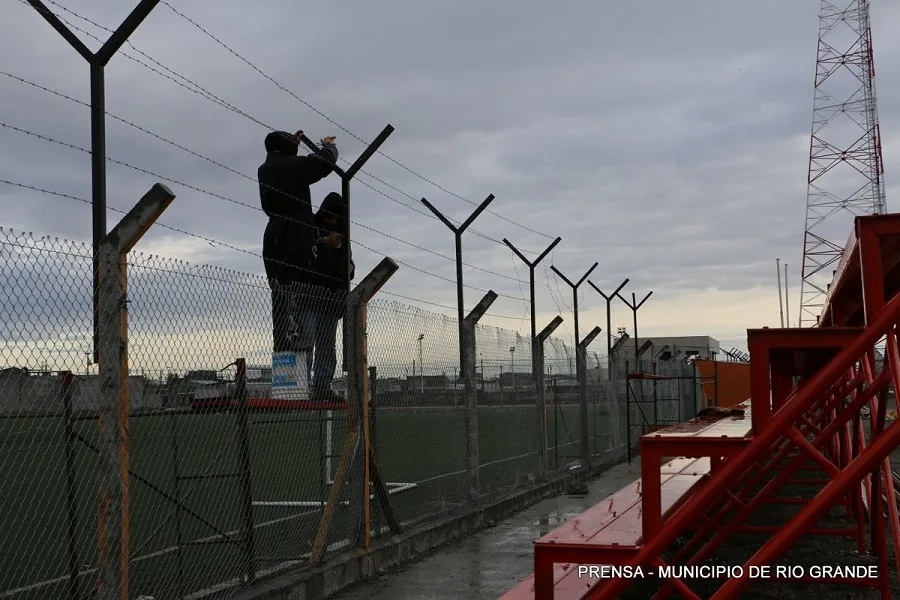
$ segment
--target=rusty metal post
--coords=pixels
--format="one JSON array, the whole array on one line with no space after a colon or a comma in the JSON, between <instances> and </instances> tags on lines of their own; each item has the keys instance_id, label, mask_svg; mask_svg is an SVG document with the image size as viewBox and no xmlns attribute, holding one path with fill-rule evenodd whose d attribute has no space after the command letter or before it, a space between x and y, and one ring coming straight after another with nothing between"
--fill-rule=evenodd
<instances>
[{"instance_id":1,"label":"rusty metal post","mask_svg":"<svg viewBox=\"0 0 900 600\"><path fill-rule=\"evenodd\" d=\"M331 522L343 492L345 484L349 483L351 508L357 521L355 547L366 552L371 549L371 517L370 488L374 485L374 495L393 534L400 533L401 528L393 513L387 487L378 468L371 430L367 330L367 304L399 268L393 260L385 257L350 293L344 320L344 340L345 354L353 357L349 364L347 384L348 408L348 432L314 541L310 560L311 564L318 564L322 561L327 544Z\"/></svg>"},{"instance_id":2,"label":"rusty metal post","mask_svg":"<svg viewBox=\"0 0 900 600\"><path fill-rule=\"evenodd\" d=\"M80 600L79 570L80 565L77 533L78 529L77 520L78 511L77 506L76 481L74 457L74 443L76 439L74 428L72 403L74 390L74 376L71 371L67 371L62 374L63 411L64 419L65 441L65 464L67 511L67 534L69 566L69 595L72 600Z\"/></svg>"},{"instance_id":3,"label":"rusty metal post","mask_svg":"<svg viewBox=\"0 0 900 600\"><path fill-rule=\"evenodd\" d=\"M582 468L588 468L590 465L590 435L588 405L586 349L603 330L598 326L593 328L578 345L576 348L576 355L577 371L579 375L578 386L579 386L581 431L581 452Z\"/></svg>"},{"instance_id":4,"label":"rusty metal post","mask_svg":"<svg viewBox=\"0 0 900 600\"><path fill-rule=\"evenodd\" d=\"M244 545L245 561L245 583L250 584L256 580L255 542L254 535L254 517L252 497L252 478L249 439L247 376L246 358L237 358L236 362L235 395L238 402L238 421L240 445L241 478L243 513L242 541Z\"/></svg>"},{"instance_id":5,"label":"rusty metal post","mask_svg":"<svg viewBox=\"0 0 900 600\"><path fill-rule=\"evenodd\" d=\"M130 399L128 383L127 290L127 254L176 197L166 186L157 183L104 238L100 246L100 273L99 306L100 310L99 347L100 402L98 418L99 486L97 600L129 600L130 526Z\"/></svg>"},{"instance_id":6,"label":"rusty metal post","mask_svg":"<svg viewBox=\"0 0 900 600\"><path fill-rule=\"evenodd\" d=\"M467 498L471 508L479 507L480 501L480 466L478 452L479 448L478 427L478 404L476 380L476 359L477 355L476 340L476 326L481 317L485 314L497 297L496 292L488 291L482 299L463 320L461 332L462 336L461 352L462 362L462 376L464 381L466 398L466 452Z\"/></svg>"},{"instance_id":7,"label":"rusty metal post","mask_svg":"<svg viewBox=\"0 0 900 600\"><path fill-rule=\"evenodd\" d=\"M536 348L535 352L537 373L537 398L538 428L541 462L541 475L544 480L548 480L549 464L549 455L547 443L546 392L544 380L544 344L563 321L562 317L558 315L536 336L535 344Z\"/></svg>"}]
</instances>

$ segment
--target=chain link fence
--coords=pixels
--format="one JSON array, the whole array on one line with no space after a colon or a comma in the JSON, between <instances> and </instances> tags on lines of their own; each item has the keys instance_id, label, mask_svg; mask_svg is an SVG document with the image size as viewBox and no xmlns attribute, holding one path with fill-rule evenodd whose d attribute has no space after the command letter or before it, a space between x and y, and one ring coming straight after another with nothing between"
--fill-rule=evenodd
<instances>
[{"instance_id":1,"label":"chain link fence","mask_svg":"<svg viewBox=\"0 0 900 600\"><path fill-rule=\"evenodd\" d=\"M0 276L3 282L0 358L0 572L0 599L91 598L99 577L126 550L130 590L156 599L226 597L249 581L330 558L369 537L374 539L416 524L496 502L578 465L582 453L581 404L574 349L552 336L545 342L543 391L532 374L530 337L481 323L474 326L475 379L468 381L461 370L459 328L456 319L376 296L360 311L347 310L349 300L309 288L286 290L292 307L273 323L273 293L264 277L132 252L127 261L127 292L118 303L127 314L127 331L101 314L100 335L127 333L127 391L110 401L110 384L92 363L92 249L84 244L0 230ZM604 358L588 363L585 375L591 461L612 464L625 459L629 438L634 444L651 409L655 425L691 418L697 399L688 364L646 363L637 370L617 362L610 379ZM294 340L305 335L314 348L312 370L301 364L288 368L290 377L327 376L331 388L310 398L288 398L280 386L286 370L273 363L273 339ZM477 498L472 498L471 444L477 449ZM109 445L109 427L126 432L121 446ZM651 372L669 379L642 380L625 377L633 372ZM359 468L368 463L371 483L366 495ZM370 498L370 519L362 519L362 497ZM359 349L364 348L368 363L360 370ZM128 411L109 413L121 399Z\"/></svg>"}]
</instances>

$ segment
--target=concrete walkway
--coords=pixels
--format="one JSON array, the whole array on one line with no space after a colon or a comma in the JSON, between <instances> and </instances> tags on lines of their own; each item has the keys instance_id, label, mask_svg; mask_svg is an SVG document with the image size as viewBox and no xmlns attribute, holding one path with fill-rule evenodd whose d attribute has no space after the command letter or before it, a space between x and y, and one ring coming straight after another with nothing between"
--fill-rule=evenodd
<instances>
[{"instance_id":1,"label":"concrete walkway","mask_svg":"<svg viewBox=\"0 0 900 600\"><path fill-rule=\"evenodd\" d=\"M630 465L620 463L588 483L589 495L580 497L562 496L543 501L509 519L467 538L434 551L430 554L382 576L355 586L331 598L335 600L393 600L400 597L406 600L495 600L533 571L532 541L580 514L603 499L639 478L640 461L636 460Z\"/></svg>"}]
</instances>

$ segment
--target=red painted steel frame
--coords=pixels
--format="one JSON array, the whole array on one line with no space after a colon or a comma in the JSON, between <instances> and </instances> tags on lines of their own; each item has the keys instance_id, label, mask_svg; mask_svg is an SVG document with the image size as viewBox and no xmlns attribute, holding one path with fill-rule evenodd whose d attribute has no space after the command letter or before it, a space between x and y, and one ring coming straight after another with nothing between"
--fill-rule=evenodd
<instances>
[{"instance_id":1,"label":"red painted steel frame","mask_svg":"<svg viewBox=\"0 0 900 600\"><path fill-rule=\"evenodd\" d=\"M641 469L643 486L642 507L642 522L643 538L648 538L656 534L662 526L663 518L661 495L662 484L661 477L661 459L668 456L705 457L710 458L711 472L715 473L720 467L722 459L737 455L749 442L750 427L737 418L726 417L697 431L691 432L683 432L684 427L676 426L643 436L640 441Z\"/></svg>"},{"instance_id":2,"label":"red painted steel frame","mask_svg":"<svg viewBox=\"0 0 900 600\"><path fill-rule=\"evenodd\" d=\"M900 384L900 359L896 329L900 313L900 214L857 217L816 329L748 330L751 371L751 431L723 431L713 438L717 426L694 421L641 437L642 495L629 513L640 512L640 541L629 528L634 518L625 519L620 532L600 532L551 547L535 545L535 598L552 598L554 583L553 561L561 560L629 566L663 565L661 555L685 532L696 532L674 555L673 564L699 565L739 530L773 533L743 568L772 564L803 536L824 534L856 537L859 552L865 552L868 540L878 557L879 578L867 581L826 580L880 588L883 599L890 598L886 527L889 522L895 548L900 548L900 523L888 454L900 445L900 422L885 428L888 388ZM660 472L661 456L709 456L711 474L682 492L687 500L663 510L663 491L673 471ZM747 527L748 519L766 502L792 502L802 507L784 527ZM840 502L855 519L855 528L819 529L812 527L825 513ZM711 598L738 598L752 582L746 577L727 580ZM590 598L615 598L630 582L613 578L587 593ZM810 498L785 498L774 495L785 485L818 485L821 489ZM679 579L668 580L654 598L663 599L678 591L685 598L699 598ZM880 373L876 373L875 344L887 335L887 353ZM860 411L869 408L871 443L867 444ZM796 478L803 470L816 470L827 479ZM627 528L634 538L622 543ZM671 505L674 491L669 490L667 503ZM900 551L895 564L900 575ZM815 469L803 466L811 460Z\"/></svg>"},{"instance_id":3,"label":"red painted steel frame","mask_svg":"<svg viewBox=\"0 0 900 600\"><path fill-rule=\"evenodd\" d=\"M694 523L701 521L705 513L729 494L728 490L738 478L784 440L788 431L792 431L803 415L818 407L825 409L831 391L849 374L859 360L866 357L883 335L888 335L888 356L883 365L885 375L876 381L869 368L866 378L873 384L857 397L857 401L841 409L836 420L831 421L817 437L823 439L834 434L859 413L860 405L889 382L897 384L896 377L900 370L895 327L900 318L900 297L894 297L865 330L846 346L826 365L811 375L771 417L766 425L756 432L744 451L724 462L707 483L699 488L688 503L673 514L656 535L646 539L638 552L624 564L631 566L654 564L672 543ZM851 459L822 491L814 498L783 528L773 535L745 566L771 564L781 556L803 535L841 498L849 496L860 483L900 442L900 426L895 424L882 432L873 431L873 443ZM712 598L737 598L752 582L745 577L728 580ZM629 584L628 580L612 579L591 594L592 599L613 599ZM886 561L884 536L876 534L883 531L884 519L873 519L876 549L882 556L882 562ZM872 509L880 508L881 493L873 495ZM808 453L809 449L800 444L801 450Z\"/></svg>"},{"instance_id":4,"label":"red painted steel frame","mask_svg":"<svg viewBox=\"0 0 900 600\"><path fill-rule=\"evenodd\" d=\"M864 325L871 320L884 305L887 298L893 296L900 282L900 214L862 216L855 219L853 230L840 260L820 318L820 327Z\"/></svg>"},{"instance_id":5,"label":"red painted steel frame","mask_svg":"<svg viewBox=\"0 0 900 600\"><path fill-rule=\"evenodd\" d=\"M846 347L861 334L862 329L857 327L813 329L748 329L748 346L750 357L752 411L753 431L758 432L770 420L773 413L783 406L794 385L792 377L803 375L805 363L811 359L821 359L823 355L832 356L841 349Z\"/></svg>"}]
</instances>

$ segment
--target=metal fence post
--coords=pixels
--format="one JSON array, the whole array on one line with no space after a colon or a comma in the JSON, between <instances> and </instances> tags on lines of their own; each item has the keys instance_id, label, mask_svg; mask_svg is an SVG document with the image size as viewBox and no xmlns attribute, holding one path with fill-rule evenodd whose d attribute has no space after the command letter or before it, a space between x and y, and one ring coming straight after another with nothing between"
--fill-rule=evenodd
<instances>
[{"instance_id":1,"label":"metal fence post","mask_svg":"<svg viewBox=\"0 0 900 600\"><path fill-rule=\"evenodd\" d=\"M580 422L581 446L580 450L582 463L581 468L586 469L590 467L590 435L588 401L587 378L586 349L601 332L601 328L597 325L576 345L576 354L580 407Z\"/></svg>"},{"instance_id":2,"label":"metal fence post","mask_svg":"<svg viewBox=\"0 0 900 600\"><path fill-rule=\"evenodd\" d=\"M344 292L349 294L351 287L352 260L349 240L351 240L350 230L351 220L350 183L354 177L394 131L393 125L388 124L357 158L346 171L334 164L330 164L332 171L341 178L341 195L344 201L344 212L341 221L341 234L347 243L342 244L340 250L340 261L344 268L346 275L344 282ZM346 345L343 352L342 363L344 372L349 372L349 364L352 358ZM320 149L306 136L302 135L300 140L315 153Z\"/></svg>"},{"instance_id":3,"label":"metal fence post","mask_svg":"<svg viewBox=\"0 0 900 600\"><path fill-rule=\"evenodd\" d=\"M535 337L533 353L537 386L537 400L538 428L541 462L541 476L545 481L548 477L549 465L549 456L547 435L546 394L544 379L544 362L545 358L544 345L547 340L564 320L558 315Z\"/></svg>"},{"instance_id":4,"label":"metal fence post","mask_svg":"<svg viewBox=\"0 0 900 600\"><path fill-rule=\"evenodd\" d=\"M618 296L620 291L629 283L630 279L626 278L612 293L607 294L600 290L592 281L588 280L588 284L603 297L606 303L607 345L607 365L608 373L607 380L610 392L609 401L609 405L618 409L618 392L615 377L615 366L613 356L612 326L611 319L611 304L613 299Z\"/></svg>"},{"instance_id":5,"label":"metal fence post","mask_svg":"<svg viewBox=\"0 0 900 600\"><path fill-rule=\"evenodd\" d=\"M476 326L481 317L485 314L497 297L496 292L488 291L482 299L463 320L461 329L462 337L461 343L463 371L462 375L464 380L466 404L466 452L467 498L470 506L477 507L480 503L480 482L479 475L480 467L478 453L479 449L478 426L478 404L476 380L476 359L477 355L476 342Z\"/></svg>"},{"instance_id":6,"label":"metal fence post","mask_svg":"<svg viewBox=\"0 0 900 600\"><path fill-rule=\"evenodd\" d=\"M249 444L248 418L247 367L245 358L237 358L236 363L235 392L238 403L238 417L240 449L242 498L243 504L243 526L242 539L244 546L246 566L245 577L248 584L254 582L256 578L254 527L254 518L252 496L252 477Z\"/></svg>"},{"instance_id":7,"label":"metal fence post","mask_svg":"<svg viewBox=\"0 0 900 600\"><path fill-rule=\"evenodd\" d=\"M370 481L374 486L374 493L392 533L400 533L401 529L393 513L387 488L378 468L372 440L370 418L367 328L368 303L398 269L397 263L385 257L349 294L344 321L344 340L345 356L349 356L347 385L348 407L348 430L341 456L313 544L310 562L315 565L321 562L326 548L332 518L345 484L349 481L351 510L355 512L357 521L355 546L367 552L371 548Z\"/></svg>"},{"instance_id":8,"label":"metal fence post","mask_svg":"<svg viewBox=\"0 0 900 600\"><path fill-rule=\"evenodd\" d=\"M175 195L165 186L157 183L104 238L100 245L99 330L100 403L98 416L99 486L97 600L129 600L130 526L130 427L129 423L130 397L128 387L127 291L127 253L173 200Z\"/></svg>"},{"instance_id":9,"label":"metal fence post","mask_svg":"<svg viewBox=\"0 0 900 600\"><path fill-rule=\"evenodd\" d=\"M106 209L106 182L105 81L104 70L108 63L130 36L157 5L160 0L142 0L132 11L97 52L91 52L63 22L39 0L26 0L90 65L91 127L92 181L92 230L94 258L93 267L93 354L95 362L99 362L99 329L101 325L99 303L100 245L107 232Z\"/></svg>"},{"instance_id":10,"label":"metal fence post","mask_svg":"<svg viewBox=\"0 0 900 600\"><path fill-rule=\"evenodd\" d=\"M481 214L494 199L494 195L490 194L470 215L467 219L458 226L456 226L423 197L420 201L454 234L455 248L457 295L457 305L459 336L460 370L465 371L463 342L464 300L464 295L462 251L462 235L476 218Z\"/></svg>"},{"instance_id":11,"label":"metal fence post","mask_svg":"<svg viewBox=\"0 0 900 600\"><path fill-rule=\"evenodd\" d=\"M532 380L535 386L539 385L538 362L536 351L538 350L536 324L535 281L535 268L553 249L557 245L561 242L561 238L557 237L534 261L529 261L506 237L502 240L513 252L517 256L525 263L529 270L530 308L530 317L532 348Z\"/></svg>"},{"instance_id":12,"label":"metal fence post","mask_svg":"<svg viewBox=\"0 0 900 600\"><path fill-rule=\"evenodd\" d=\"M75 487L74 443L75 439L72 402L73 398L74 376L69 370L62 374L63 409L64 415L65 443L65 463L67 510L67 532L69 567L69 595L72 600L79 600L80 596L79 581L79 558L77 532L77 497Z\"/></svg>"},{"instance_id":13,"label":"metal fence post","mask_svg":"<svg viewBox=\"0 0 900 600\"><path fill-rule=\"evenodd\" d=\"M629 464L632 462L631 429L631 414L630 410L631 400L631 380L629 376L629 362L626 358L624 364L626 395L625 409L626 419L626 438L627 460Z\"/></svg>"}]
</instances>

